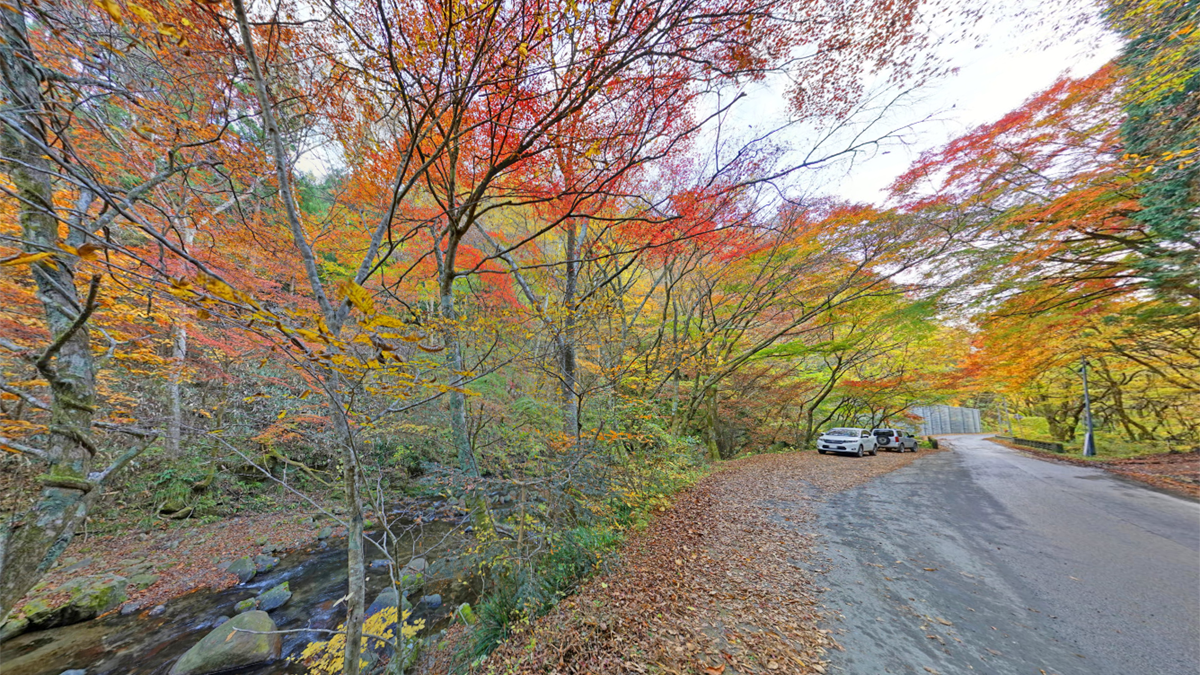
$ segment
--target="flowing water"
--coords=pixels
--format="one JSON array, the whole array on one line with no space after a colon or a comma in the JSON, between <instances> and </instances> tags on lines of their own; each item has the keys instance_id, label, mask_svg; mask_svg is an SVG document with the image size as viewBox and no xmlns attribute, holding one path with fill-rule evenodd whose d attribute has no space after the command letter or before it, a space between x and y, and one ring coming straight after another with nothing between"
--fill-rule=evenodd
<instances>
[{"instance_id":1,"label":"flowing water","mask_svg":"<svg viewBox=\"0 0 1200 675\"><path fill-rule=\"evenodd\" d=\"M69 669L83 669L90 675L165 675L180 656L233 613L235 604L287 580L293 596L285 605L269 613L281 631L308 628L335 629L344 618L344 604L339 603L347 591L345 541L289 552L274 570L257 575L247 583L219 591L199 591L168 601L162 614L113 615L88 622L24 634L0 645L0 672L4 675L57 675ZM436 521L401 539L399 548L408 552L396 557L402 564L417 551L431 563L457 554L465 544L455 525ZM298 654L310 640L327 639L318 633L299 632L283 634L283 659L238 671L239 675L269 675L306 672L303 666L287 659ZM418 603L412 618L425 620L424 635L444 627L456 605L448 596L443 607L431 611ZM391 582L386 568L368 568L367 602ZM453 601L474 601L473 585L457 584ZM368 561L379 550L370 544L366 545Z\"/></svg>"}]
</instances>

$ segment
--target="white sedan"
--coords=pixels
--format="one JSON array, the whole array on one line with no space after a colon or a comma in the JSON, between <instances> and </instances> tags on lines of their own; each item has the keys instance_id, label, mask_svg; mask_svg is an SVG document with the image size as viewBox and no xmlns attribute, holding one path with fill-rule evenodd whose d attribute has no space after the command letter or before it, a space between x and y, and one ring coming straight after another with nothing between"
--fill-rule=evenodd
<instances>
[{"instance_id":1,"label":"white sedan","mask_svg":"<svg viewBox=\"0 0 1200 675\"><path fill-rule=\"evenodd\" d=\"M877 455L876 439L869 429L855 428L837 428L824 432L817 440L817 448L820 455L828 452L851 453L861 458L864 454Z\"/></svg>"}]
</instances>

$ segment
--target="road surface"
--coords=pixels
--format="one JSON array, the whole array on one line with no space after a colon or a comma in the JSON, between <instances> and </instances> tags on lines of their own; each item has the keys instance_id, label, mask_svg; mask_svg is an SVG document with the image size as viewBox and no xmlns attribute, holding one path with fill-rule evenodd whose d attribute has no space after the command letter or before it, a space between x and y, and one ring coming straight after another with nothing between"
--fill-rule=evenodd
<instances>
[{"instance_id":1,"label":"road surface","mask_svg":"<svg viewBox=\"0 0 1200 675\"><path fill-rule=\"evenodd\" d=\"M841 618L829 624L845 651L833 653L830 674L875 675L885 673L1101 675L1197 675L1200 671L1200 504L1165 494L1096 469L1033 459L976 436L950 436L955 451L931 455L893 473L830 497L818 513L829 561L823 603Z\"/></svg>"}]
</instances>

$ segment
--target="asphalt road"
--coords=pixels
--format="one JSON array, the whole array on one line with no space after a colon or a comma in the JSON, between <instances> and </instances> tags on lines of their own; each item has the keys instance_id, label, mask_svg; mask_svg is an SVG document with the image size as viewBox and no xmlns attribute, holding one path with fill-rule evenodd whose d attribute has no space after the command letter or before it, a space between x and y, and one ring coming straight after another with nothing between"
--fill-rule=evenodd
<instances>
[{"instance_id":1,"label":"asphalt road","mask_svg":"<svg viewBox=\"0 0 1200 675\"><path fill-rule=\"evenodd\" d=\"M822 602L841 617L829 624L844 651L832 653L830 673L876 675L885 673L1101 675L1197 675L1200 671L1200 505L1094 469L1033 459L975 436L952 436L953 452L934 454L862 486L832 496L818 512L828 561Z\"/></svg>"}]
</instances>

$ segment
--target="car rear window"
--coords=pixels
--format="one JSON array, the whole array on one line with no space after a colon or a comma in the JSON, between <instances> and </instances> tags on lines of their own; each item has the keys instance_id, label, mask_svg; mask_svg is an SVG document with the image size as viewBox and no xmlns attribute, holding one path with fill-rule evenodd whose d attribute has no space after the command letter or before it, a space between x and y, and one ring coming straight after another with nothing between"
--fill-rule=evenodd
<instances>
[{"instance_id":1,"label":"car rear window","mask_svg":"<svg viewBox=\"0 0 1200 675\"><path fill-rule=\"evenodd\" d=\"M876 434L882 434L893 435L899 433L895 430L891 429L875 429L874 432Z\"/></svg>"}]
</instances>

